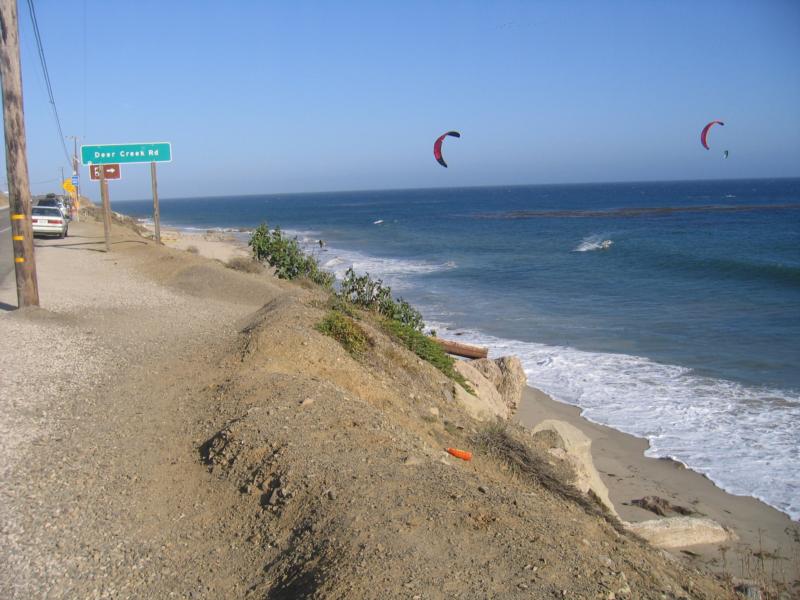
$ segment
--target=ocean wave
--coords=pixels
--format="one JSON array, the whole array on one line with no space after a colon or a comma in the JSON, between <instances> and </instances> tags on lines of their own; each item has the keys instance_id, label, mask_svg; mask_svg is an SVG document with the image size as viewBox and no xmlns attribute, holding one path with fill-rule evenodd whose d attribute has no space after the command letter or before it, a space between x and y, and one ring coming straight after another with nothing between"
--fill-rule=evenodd
<instances>
[{"instance_id":1,"label":"ocean wave","mask_svg":"<svg viewBox=\"0 0 800 600\"><path fill-rule=\"evenodd\" d=\"M162 227L168 227L176 229L179 231L193 234L209 232L220 233L236 233L247 234L252 233L252 229L240 227L232 227L210 226L205 227L181 225L176 225L169 223L162 222L161 223ZM135 220L142 225L150 227L154 226L154 220L150 217L142 217Z\"/></svg>"},{"instance_id":2,"label":"ocean wave","mask_svg":"<svg viewBox=\"0 0 800 600\"><path fill-rule=\"evenodd\" d=\"M421 275L453 269L457 266L455 262L449 261L441 263L375 256L365 254L359 251L342 249L334 246L319 246L319 232L313 231L286 230L286 233L296 237L303 250L317 258L322 268L334 273L338 280L343 279L348 269L352 268L358 274L368 273L374 277L380 278L396 291L411 288L409 278L416 275Z\"/></svg>"},{"instance_id":3,"label":"ocean wave","mask_svg":"<svg viewBox=\"0 0 800 600\"><path fill-rule=\"evenodd\" d=\"M296 237L301 244L317 243L321 235L321 231L311 230L282 229L283 233L291 237Z\"/></svg>"},{"instance_id":4,"label":"ocean wave","mask_svg":"<svg viewBox=\"0 0 800 600\"><path fill-rule=\"evenodd\" d=\"M584 252L598 250L605 250L610 248L614 243L611 239L606 239L601 235L592 235L584 238L573 250L575 252Z\"/></svg>"},{"instance_id":5,"label":"ocean wave","mask_svg":"<svg viewBox=\"0 0 800 600\"><path fill-rule=\"evenodd\" d=\"M175 226L179 231L183 231L191 233L203 233L207 232L220 233L252 233L251 229L235 227L203 227L181 226Z\"/></svg>"},{"instance_id":6,"label":"ocean wave","mask_svg":"<svg viewBox=\"0 0 800 600\"><path fill-rule=\"evenodd\" d=\"M730 494L754 496L800 521L800 482L797 477L800 467L800 392L750 387L735 382L701 376L684 367L657 363L645 358L621 354L587 352L575 349L499 338L476 331L463 330L461 340L490 347L493 356L515 354L522 360L529 384L543 390L557 400L578 406L587 419L648 440L650 445L646 456L672 458L705 475ZM433 328L443 332L448 326L430 323Z\"/></svg>"},{"instance_id":7,"label":"ocean wave","mask_svg":"<svg viewBox=\"0 0 800 600\"><path fill-rule=\"evenodd\" d=\"M367 273L380 278L395 290L401 290L410 288L412 283L408 280L410 276L421 275L448 270L457 267L454 262L437 263L371 256L355 251L329 248L318 257L323 268L334 273L338 279L342 279L348 269L352 267L357 274Z\"/></svg>"}]
</instances>

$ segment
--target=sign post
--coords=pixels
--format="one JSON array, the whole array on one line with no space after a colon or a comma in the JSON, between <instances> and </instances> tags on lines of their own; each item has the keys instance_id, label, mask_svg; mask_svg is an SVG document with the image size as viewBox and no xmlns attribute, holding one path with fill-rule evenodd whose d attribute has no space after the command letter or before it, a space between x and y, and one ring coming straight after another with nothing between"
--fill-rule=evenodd
<instances>
[{"instance_id":1,"label":"sign post","mask_svg":"<svg viewBox=\"0 0 800 600\"><path fill-rule=\"evenodd\" d=\"M160 230L160 211L157 187L157 179L156 162L151 162L151 184L153 200L153 216L154 222L156 243L161 245Z\"/></svg>"},{"instance_id":2,"label":"sign post","mask_svg":"<svg viewBox=\"0 0 800 600\"><path fill-rule=\"evenodd\" d=\"M117 176L112 178L119 179L119 163L151 163L151 186L153 198L153 218L155 229L155 239L157 244L161 244L160 233L160 213L157 186L156 162L172 162L171 146L170 142L89 145L81 146L81 153L82 163L90 166L92 178L97 165L103 165L100 169L101 194L104 186L107 186L106 179L112 179L106 171L106 167L116 167ZM107 198L107 188L106 188L104 204L104 213L106 212L105 205Z\"/></svg>"},{"instance_id":3,"label":"sign post","mask_svg":"<svg viewBox=\"0 0 800 600\"><path fill-rule=\"evenodd\" d=\"M104 170L101 169L100 176L100 183L103 217L105 242L106 252L110 252L110 230L111 226L110 203L108 192L108 184L105 178Z\"/></svg>"}]
</instances>

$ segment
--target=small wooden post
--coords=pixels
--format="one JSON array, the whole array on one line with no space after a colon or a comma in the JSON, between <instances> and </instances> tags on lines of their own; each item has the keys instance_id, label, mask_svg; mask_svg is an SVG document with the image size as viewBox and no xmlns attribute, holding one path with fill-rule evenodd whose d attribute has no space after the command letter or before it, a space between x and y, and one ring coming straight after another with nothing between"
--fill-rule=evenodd
<instances>
[{"instance_id":1,"label":"small wooden post","mask_svg":"<svg viewBox=\"0 0 800 600\"><path fill-rule=\"evenodd\" d=\"M100 181L103 217L105 240L106 252L110 252L110 230L111 226L110 203L108 192L108 184L105 178L105 170L103 165L100 165Z\"/></svg>"},{"instance_id":2,"label":"small wooden post","mask_svg":"<svg viewBox=\"0 0 800 600\"><path fill-rule=\"evenodd\" d=\"M39 305L38 286L34 253L29 182L26 154L26 142L19 47L17 0L0 0L0 77L2 88L2 97L7 173L18 304L20 308Z\"/></svg>"},{"instance_id":3,"label":"small wooden post","mask_svg":"<svg viewBox=\"0 0 800 600\"><path fill-rule=\"evenodd\" d=\"M151 182L153 201L153 216L155 232L155 239L157 244L161 244L160 231L160 212L157 185L157 177L156 162L151 162Z\"/></svg>"}]
</instances>

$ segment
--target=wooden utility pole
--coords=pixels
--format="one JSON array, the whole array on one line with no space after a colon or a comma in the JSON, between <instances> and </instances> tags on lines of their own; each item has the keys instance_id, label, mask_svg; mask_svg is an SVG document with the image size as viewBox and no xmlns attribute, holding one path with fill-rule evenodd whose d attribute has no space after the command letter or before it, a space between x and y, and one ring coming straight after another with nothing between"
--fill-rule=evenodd
<instances>
[{"instance_id":1,"label":"wooden utility pole","mask_svg":"<svg viewBox=\"0 0 800 600\"><path fill-rule=\"evenodd\" d=\"M153 201L153 213L155 232L155 239L157 244L161 244L160 231L160 212L157 185L157 178L156 163L151 161L151 181Z\"/></svg>"},{"instance_id":2,"label":"wooden utility pole","mask_svg":"<svg viewBox=\"0 0 800 600\"><path fill-rule=\"evenodd\" d=\"M106 252L110 252L110 230L111 226L110 203L108 192L108 183L105 178L105 172L103 167L101 165L100 172L100 182L102 205L104 229Z\"/></svg>"},{"instance_id":3,"label":"wooden utility pole","mask_svg":"<svg viewBox=\"0 0 800 600\"><path fill-rule=\"evenodd\" d=\"M75 197L75 201L74 205L76 209L74 212L74 220L79 222L79 212L81 197L80 192L81 188L80 181L80 171L79 169L80 163L77 152L77 146L78 136L65 136L69 139L72 139L74 143L73 157L72 166L74 175L78 177L78 182L76 186Z\"/></svg>"},{"instance_id":4,"label":"wooden utility pole","mask_svg":"<svg viewBox=\"0 0 800 600\"><path fill-rule=\"evenodd\" d=\"M0 0L0 76L2 84L3 113L8 185L18 302L20 308L39 305L39 298L34 253L31 219L31 203L26 153L26 140L24 120L18 25L17 0Z\"/></svg>"}]
</instances>

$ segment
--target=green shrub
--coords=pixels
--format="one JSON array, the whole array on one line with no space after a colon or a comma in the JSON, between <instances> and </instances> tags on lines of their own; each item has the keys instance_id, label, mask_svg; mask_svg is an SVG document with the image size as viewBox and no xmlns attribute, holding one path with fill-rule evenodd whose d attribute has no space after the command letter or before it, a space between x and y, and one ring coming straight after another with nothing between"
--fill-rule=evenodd
<instances>
[{"instance_id":1,"label":"green shrub","mask_svg":"<svg viewBox=\"0 0 800 600\"><path fill-rule=\"evenodd\" d=\"M424 327L422 315L407 302L401 298L394 300L391 294L391 287L383 285L382 279L374 280L368 273L358 277L352 268L348 268L341 285L339 293L340 297L355 305L369 310L373 310L390 319L408 326L417 331L421 331Z\"/></svg>"},{"instance_id":2,"label":"green shrub","mask_svg":"<svg viewBox=\"0 0 800 600\"><path fill-rule=\"evenodd\" d=\"M332 288L335 281L335 276L333 273L320 269L317 259L311 256L307 256L306 272L305 276L315 283L323 287L328 289Z\"/></svg>"},{"instance_id":3,"label":"green shrub","mask_svg":"<svg viewBox=\"0 0 800 600\"><path fill-rule=\"evenodd\" d=\"M278 226L271 232L266 223L262 223L252 234L248 244L252 249L254 259L260 262L266 262L275 269L275 273L279 278L291 280L301 277L307 277L312 281L327 288L331 288L336 276L321 269L316 258L303 252L298 243L296 238L288 238Z\"/></svg>"},{"instance_id":4,"label":"green shrub","mask_svg":"<svg viewBox=\"0 0 800 600\"><path fill-rule=\"evenodd\" d=\"M331 310L320 323L315 326L318 331L335 339L352 355L357 356L363 354L369 346L369 339L366 334L354 320L347 316L335 310Z\"/></svg>"},{"instance_id":5,"label":"green shrub","mask_svg":"<svg viewBox=\"0 0 800 600\"><path fill-rule=\"evenodd\" d=\"M355 319L359 319L355 306L337 294L332 294L324 305L327 308L341 313L347 316Z\"/></svg>"},{"instance_id":6,"label":"green shrub","mask_svg":"<svg viewBox=\"0 0 800 600\"><path fill-rule=\"evenodd\" d=\"M461 385L467 391L473 394L473 391L463 376L454 367L455 359L445 352L438 344L423 333L411 326L392 319L385 319L382 326L389 334L400 342L422 359L430 363L448 377Z\"/></svg>"}]
</instances>

